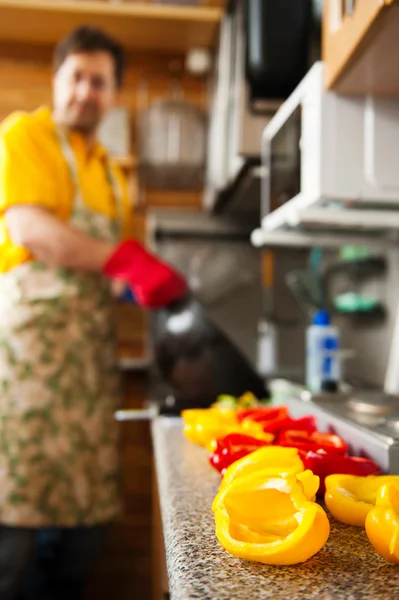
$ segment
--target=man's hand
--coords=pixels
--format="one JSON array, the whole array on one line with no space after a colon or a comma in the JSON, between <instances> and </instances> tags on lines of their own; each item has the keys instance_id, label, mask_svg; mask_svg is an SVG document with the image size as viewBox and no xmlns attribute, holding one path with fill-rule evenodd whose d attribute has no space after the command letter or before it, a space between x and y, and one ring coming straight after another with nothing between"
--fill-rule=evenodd
<instances>
[{"instance_id":1,"label":"man's hand","mask_svg":"<svg viewBox=\"0 0 399 600\"><path fill-rule=\"evenodd\" d=\"M37 260L49 265L100 272L103 266L116 249L114 245L91 237L76 228L55 217L44 208L33 206L18 205L7 210L5 215L6 225L13 243L27 248Z\"/></svg>"},{"instance_id":2,"label":"man's hand","mask_svg":"<svg viewBox=\"0 0 399 600\"><path fill-rule=\"evenodd\" d=\"M183 276L171 266L150 252L136 240L128 240L119 245L104 265L103 272L109 277L127 282L138 304L150 308L160 308L168 305L181 298L188 293L188 286Z\"/></svg>"}]
</instances>

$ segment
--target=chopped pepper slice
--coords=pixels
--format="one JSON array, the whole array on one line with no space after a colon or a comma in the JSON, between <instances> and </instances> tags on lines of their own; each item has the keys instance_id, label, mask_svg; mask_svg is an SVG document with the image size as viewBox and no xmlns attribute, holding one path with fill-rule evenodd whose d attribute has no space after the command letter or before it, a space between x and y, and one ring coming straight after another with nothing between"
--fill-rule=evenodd
<instances>
[{"instance_id":1,"label":"chopped pepper slice","mask_svg":"<svg viewBox=\"0 0 399 600\"><path fill-rule=\"evenodd\" d=\"M251 392L246 392L238 397L233 396L229 394L222 394L217 397L216 401L212 406L226 406L237 409L238 408L256 407L264 404L269 401L267 398L259 399Z\"/></svg>"},{"instance_id":2,"label":"chopped pepper slice","mask_svg":"<svg viewBox=\"0 0 399 600\"><path fill-rule=\"evenodd\" d=\"M294 474L258 478L256 474L233 481L229 489L221 500L213 505L216 527L216 535L221 545L229 552L235 556L272 565L291 565L306 561L323 547L328 538L330 529L327 515L321 507L307 498L303 486Z\"/></svg>"},{"instance_id":3,"label":"chopped pepper slice","mask_svg":"<svg viewBox=\"0 0 399 600\"><path fill-rule=\"evenodd\" d=\"M317 450L316 452L312 451L307 452L302 458L305 469L309 469L320 478L320 486L317 494L323 495L325 492L325 480L327 476L334 474L347 474L363 476L372 475L379 475L382 469L372 460L364 458L330 453L323 450Z\"/></svg>"},{"instance_id":4,"label":"chopped pepper slice","mask_svg":"<svg viewBox=\"0 0 399 600\"><path fill-rule=\"evenodd\" d=\"M212 451L216 448L216 440L230 433L239 432L247 434L270 442L274 437L270 434L264 433L261 424L251 421L239 423L236 416L238 411L221 406L215 406L207 409L187 409L181 412L184 422L184 433L187 438L196 443Z\"/></svg>"},{"instance_id":5,"label":"chopped pepper slice","mask_svg":"<svg viewBox=\"0 0 399 600\"><path fill-rule=\"evenodd\" d=\"M256 422L260 422L264 423L276 419L282 419L288 417L288 411L286 406L279 406L275 407L266 407L250 408L238 411L237 417L240 422L244 420L249 419Z\"/></svg>"},{"instance_id":6,"label":"chopped pepper slice","mask_svg":"<svg viewBox=\"0 0 399 600\"><path fill-rule=\"evenodd\" d=\"M302 461L299 456L298 451L294 448L287 448L275 446L265 446L240 459L227 468L222 481L221 487L226 485L236 478L267 469L270 475L277 475L283 473L298 473L304 470L304 466Z\"/></svg>"},{"instance_id":7,"label":"chopped pepper slice","mask_svg":"<svg viewBox=\"0 0 399 600\"><path fill-rule=\"evenodd\" d=\"M269 400L265 399L259 400L253 393L248 391L243 394L237 398L237 407L241 407L244 408L249 407L253 407L258 406L261 402L265 403Z\"/></svg>"},{"instance_id":8,"label":"chopped pepper slice","mask_svg":"<svg viewBox=\"0 0 399 600\"><path fill-rule=\"evenodd\" d=\"M183 410L181 414L184 421L184 433L187 438L196 443L203 446L207 446L213 439L224 435L239 427L236 416L236 411L225 407L217 407L206 409L189 409Z\"/></svg>"},{"instance_id":9,"label":"chopped pepper slice","mask_svg":"<svg viewBox=\"0 0 399 600\"><path fill-rule=\"evenodd\" d=\"M278 419L273 419L265 423L263 429L265 432L269 432L278 435L284 431L289 430L297 430L309 432L313 432L317 430L316 421L312 415L310 415L295 419L288 416L284 418Z\"/></svg>"},{"instance_id":10,"label":"chopped pepper slice","mask_svg":"<svg viewBox=\"0 0 399 600\"><path fill-rule=\"evenodd\" d=\"M295 430L288 430L283 432L279 435L277 443L282 446L294 447L303 451L316 451L320 449L324 450L329 453L340 454L345 454L348 448L346 443L339 435L328 433L324 433L317 431L310 432Z\"/></svg>"},{"instance_id":11,"label":"chopped pepper slice","mask_svg":"<svg viewBox=\"0 0 399 600\"><path fill-rule=\"evenodd\" d=\"M379 554L388 561L392 563L399 564L399 482L391 482L382 486L379 490L377 494L375 507L369 511L366 518L365 525L366 533L369 540Z\"/></svg>"},{"instance_id":12,"label":"chopped pepper slice","mask_svg":"<svg viewBox=\"0 0 399 600\"><path fill-rule=\"evenodd\" d=\"M368 514L375 506L378 492L382 485L394 482L399 482L399 475L372 475L366 476L342 475L338 474L328 476L325 480L326 489L325 500L327 506L333 516L337 519L347 524L361 527L365 527L365 521Z\"/></svg>"},{"instance_id":13,"label":"chopped pepper slice","mask_svg":"<svg viewBox=\"0 0 399 600\"><path fill-rule=\"evenodd\" d=\"M271 443L273 436L262 440L245 434L237 433L231 433L224 437L216 440L216 449L210 454L209 463L223 475L227 468L236 461L262 447Z\"/></svg>"}]
</instances>

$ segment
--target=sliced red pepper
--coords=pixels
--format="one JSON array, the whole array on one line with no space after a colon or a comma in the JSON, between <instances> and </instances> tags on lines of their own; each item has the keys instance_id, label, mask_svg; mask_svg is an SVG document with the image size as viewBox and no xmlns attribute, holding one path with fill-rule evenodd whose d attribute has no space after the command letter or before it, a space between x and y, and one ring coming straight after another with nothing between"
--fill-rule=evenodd
<instances>
[{"instance_id":1,"label":"sliced red pepper","mask_svg":"<svg viewBox=\"0 0 399 600\"><path fill-rule=\"evenodd\" d=\"M252 436L247 434L235 433L230 433L216 441L226 448L232 453L236 452L238 450L247 449L253 451L259 448L270 444L270 442Z\"/></svg>"},{"instance_id":2,"label":"sliced red pepper","mask_svg":"<svg viewBox=\"0 0 399 600\"><path fill-rule=\"evenodd\" d=\"M372 460L360 457L349 456L329 453L323 450L319 450L315 452L311 451L307 452L305 456L301 458L304 464L305 468L310 470L320 478L320 485L317 493L323 495L325 492L325 479L328 475L337 474L346 474L359 476L378 475L382 472L378 464Z\"/></svg>"},{"instance_id":3,"label":"sliced red pepper","mask_svg":"<svg viewBox=\"0 0 399 600\"><path fill-rule=\"evenodd\" d=\"M263 446L271 444L265 440L261 440L245 434L231 433L216 441L216 450L210 454L209 460L210 464L222 474L229 465Z\"/></svg>"},{"instance_id":4,"label":"sliced red pepper","mask_svg":"<svg viewBox=\"0 0 399 600\"><path fill-rule=\"evenodd\" d=\"M324 450L329 453L338 454L346 454L348 447L345 441L339 436L335 434L318 432L318 431L311 432L295 430L288 430L286 431L282 431L278 438L277 444L283 446L295 447L299 450L310 451L316 451L320 449Z\"/></svg>"},{"instance_id":5,"label":"sliced red pepper","mask_svg":"<svg viewBox=\"0 0 399 600\"><path fill-rule=\"evenodd\" d=\"M270 421L265 423L263 427L263 431L277 435L284 431L289 430L299 430L303 431L312 432L317 430L316 421L315 417L309 415L298 419L294 419L288 416L284 418L280 419L274 419Z\"/></svg>"},{"instance_id":6,"label":"sliced red pepper","mask_svg":"<svg viewBox=\"0 0 399 600\"><path fill-rule=\"evenodd\" d=\"M237 415L237 419L241 422L245 419L249 419L256 422L267 422L273 419L280 419L284 418L288 416L288 411L286 406L278 406L276 407L270 407L254 408L238 411Z\"/></svg>"},{"instance_id":7,"label":"sliced red pepper","mask_svg":"<svg viewBox=\"0 0 399 600\"><path fill-rule=\"evenodd\" d=\"M223 475L227 468L236 461L250 453L252 451L244 450L238 451L233 454L229 453L225 447L220 452L214 451L209 457L209 461L211 465Z\"/></svg>"}]
</instances>

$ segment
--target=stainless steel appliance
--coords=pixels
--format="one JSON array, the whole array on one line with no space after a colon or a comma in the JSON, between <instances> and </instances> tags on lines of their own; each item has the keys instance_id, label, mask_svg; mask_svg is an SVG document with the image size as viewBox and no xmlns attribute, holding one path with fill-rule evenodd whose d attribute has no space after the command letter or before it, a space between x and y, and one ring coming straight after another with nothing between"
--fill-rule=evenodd
<instances>
[{"instance_id":1,"label":"stainless steel appliance","mask_svg":"<svg viewBox=\"0 0 399 600\"><path fill-rule=\"evenodd\" d=\"M345 393L318 395L313 395L299 388L293 388L292 392L288 397L286 402L293 417L300 417L306 414L312 414L316 417L318 426L322 430L332 430L342 437L349 443L350 449L354 454L369 457L376 461L384 471L399 474L399 396L388 395L377 391L349 391Z\"/></svg>"}]
</instances>

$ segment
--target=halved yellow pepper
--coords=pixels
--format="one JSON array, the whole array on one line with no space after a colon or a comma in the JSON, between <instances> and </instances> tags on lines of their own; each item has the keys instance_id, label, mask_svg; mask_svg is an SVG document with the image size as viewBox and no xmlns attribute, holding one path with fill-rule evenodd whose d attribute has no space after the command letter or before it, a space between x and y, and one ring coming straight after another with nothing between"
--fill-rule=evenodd
<instances>
[{"instance_id":1,"label":"halved yellow pepper","mask_svg":"<svg viewBox=\"0 0 399 600\"><path fill-rule=\"evenodd\" d=\"M221 483L220 490L234 479L259 471L268 471L269 475L279 475L283 473L298 473L304 470L304 465L300 458L296 448L276 446L265 446L238 460L228 467Z\"/></svg>"},{"instance_id":2,"label":"halved yellow pepper","mask_svg":"<svg viewBox=\"0 0 399 600\"><path fill-rule=\"evenodd\" d=\"M377 495L375 507L369 511L366 518L365 527L368 538L378 553L389 562L399 564L399 482L391 481L380 488Z\"/></svg>"},{"instance_id":3,"label":"halved yellow pepper","mask_svg":"<svg viewBox=\"0 0 399 600\"><path fill-rule=\"evenodd\" d=\"M205 447L210 451L214 450L216 439L223 437L230 433L245 433L266 441L273 441L274 437L272 434L263 432L262 424L253 422L240 423L236 417L237 413L234 409L228 408L221 406L215 406L207 409L187 409L182 411L181 415L184 421L184 435L193 442Z\"/></svg>"},{"instance_id":4,"label":"halved yellow pepper","mask_svg":"<svg viewBox=\"0 0 399 600\"><path fill-rule=\"evenodd\" d=\"M326 512L317 504L309 500L299 479L299 475L289 474L264 478L251 474L233 481L220 495L213 505L216 527L216 535L221 545L234 556L273 565L289 565L303 562L320 550L328 539L330 528ZM309 472L313 478L318 478Z\"/></svg>"},{"instance_id":5,"label":"halved yellow pepper","mask_svg":"<svg viewBox=\"0 0 399 600\"><path fill-rule=\"evenodd\" d=\"M344 475L335 474L327 477L325 481L326 488L325 499L326 504L332 515L337 519L347 524L361 527L365 527L365 521L368 514L375 506L378 492L383 485L392 482L399 481L399 475L362 476Z\"/></svg>"},{"instance_id":6,"label":"halved yellow pepper","mask_svg":"<svg viewBox=\"0 0 399 600\"><path fill-rule=\"evenodd\" d=\"M219 491L215 497L211 507L214 512L224 502L226 497L237 496L244 496L248 490L262 490L265 484L270 480L277 477L284 477L289 475L293 475L293 479L299 481L302 487L307 500L314 501L319 485L320 479L309 470L304 471L297 473L270 473L268 469L264 469L238 478L220 487Z\"/></svg>"}]
</instances>

